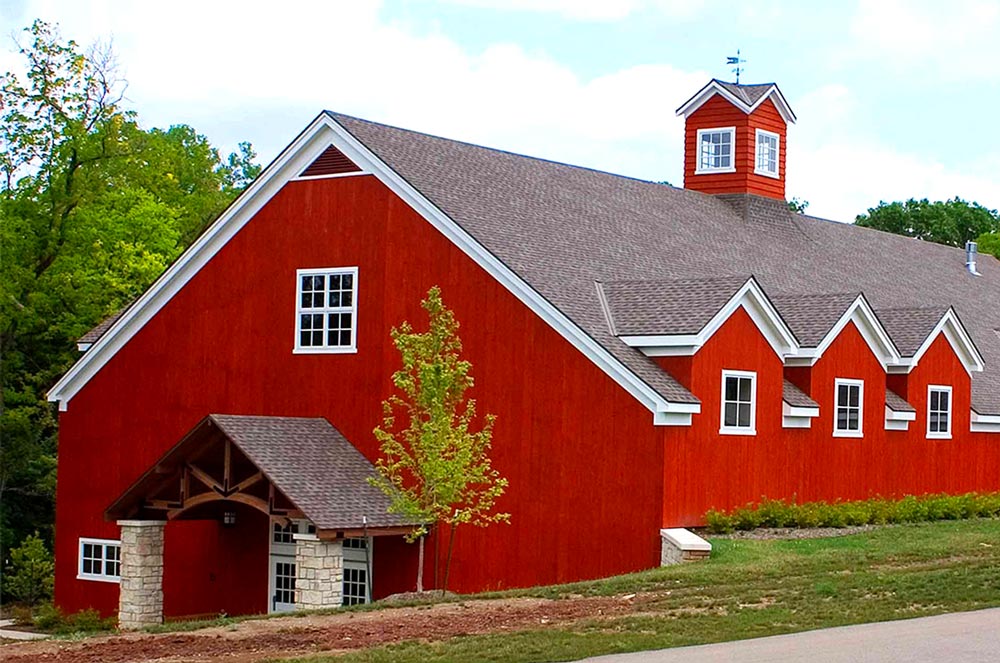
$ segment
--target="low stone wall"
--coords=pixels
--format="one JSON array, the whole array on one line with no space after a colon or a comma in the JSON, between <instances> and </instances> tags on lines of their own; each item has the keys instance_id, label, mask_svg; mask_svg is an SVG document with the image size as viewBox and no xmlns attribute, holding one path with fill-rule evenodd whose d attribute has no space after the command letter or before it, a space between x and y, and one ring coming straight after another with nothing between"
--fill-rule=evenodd
<instances>
[{"instance_id":1,"label":"low stone wall","mask_svg":"<svg viewBox=\"0 0 1000 663\"><path fill-rule=\"evenodd\" d=\"M306 610L337 607L342 606L343 596L343 548L342 541L323 541L314 535L306 534L298 534L294 536L296 544L296 569L295 606L297 610Z\"/></svg>"},{"instance_id":2,"label":"low stone wall","mask_svg":"<svg viewBox=\"0 0 1000 663\"><path fill-rule=\"evenodd\" d=\"M163 623L163 600L162 581L163 569L164 521L118 520L121 531L121 551L119 617L119 628L125 630L135 630L149 625Z\"/></svg>"},{"instance_id":3,"label":"low stone wall","mask_svg":"<svg viewBox=\"0 0 1000 663\"><path fill-rule=\"evenodd\" d=\"M661 530L661 555L660 566L666 566L684 562L708 559L711 553L711 544L688 530L680 528Z\"/></svg>"}]
</instances>

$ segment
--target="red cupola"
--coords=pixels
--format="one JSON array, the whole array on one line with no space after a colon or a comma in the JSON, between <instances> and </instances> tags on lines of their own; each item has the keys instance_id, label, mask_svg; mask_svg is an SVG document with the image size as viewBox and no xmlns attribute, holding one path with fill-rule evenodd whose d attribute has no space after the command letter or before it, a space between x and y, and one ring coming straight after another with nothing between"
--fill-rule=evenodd
<instances>
[{"instance_id":1,"label":"red cupola","mask_svg":"<svg viewBox=\"0 0 1000 663\"><path fill-rule=\"evenodd\" d=\"M713 80L677 110L677 114L685 116L684 188L711 194L752 194L785 200L785 155L787 124L795 122L795 116L776 84L742 85Z\"/></svg>"}]
</instances>

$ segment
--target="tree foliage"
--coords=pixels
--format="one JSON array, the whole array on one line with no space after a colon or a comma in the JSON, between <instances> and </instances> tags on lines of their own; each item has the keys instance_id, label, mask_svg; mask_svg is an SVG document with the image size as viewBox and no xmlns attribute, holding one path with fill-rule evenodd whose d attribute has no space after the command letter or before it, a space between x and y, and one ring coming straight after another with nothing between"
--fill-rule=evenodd
<instances>
[{"instance_id":1,"label":"tree foliage","mask_svg":"<svg viewBox=\"0 0 1000 663\"><path fill-rule=\"evenodd\" d=\"M259 172L251 146L245 143L225 161L205 137L186 125L144 130L135 112L123 107L125 84L118 76L113 50L99 45L83 52L75 41L63 41L56 27L39 20L24 30L27 40L20 47L26 74L4 73L0 80L0 344L3 404L0 416L0 549L6 549L35 529L51 540L57 422L43 394L76 358L74 343L85 331L138 296Z\"/></svg>"},{"instance_id":2,"label":"tree foliage","mask_svg":"<svg viewBox=\"0 0 1000 663\"><path fill-rule=\"evenodd\" d=\"M26 537L20 545L10 551L10 562L3 576L3 591L5 595L29 605L34 605L44 599L52 598L54 565L52 556L37 533Z\"/></svg>"},{"instance_id":3,"label":"tree foliage","mask_svg":"<svg viewBox=\"0 0 1000 663\"><path fill-rule=\"evenodd\" d=\"M476 402L465 395L474 384L470 362L461 359L462 346L458 333L459 324L454 315L443 303L439 288L432 287L422 305L428 315L429 326L426 332L416 332L407 321L392 330L391 337L401 356L403 368L393 374L392 382L398 391L383 402L384 420L374 431L383 455L376 463L377 474L369 481L392 499L389 511L417 524L408 539L423 539L431 527L447 525L451 537L445 573L446 579L455 528L464 524L484 527L496 522L509 522L510 514L493 511L495 503L509 483L493 468L489 455L495 416L487 415L480 430L475 431ZM418 569L418 589L422 587L422 563Z\"/></svg>"},{"instance_id":4,"label":"tree foliage","mask_svg":"<svg viewBox=\"0 0 1000 663\"><path fill-rule=\"evenodd\" d=\"M911 199L904 202L881 203L864 214L858 215L855 224L951 246L963 246L968 240L975 240L985 234L1000 232L1000 214L973 202L967 202L957 197L951 200L930 202L926 199L919 200Z\"/></svg>"}]
</instances>

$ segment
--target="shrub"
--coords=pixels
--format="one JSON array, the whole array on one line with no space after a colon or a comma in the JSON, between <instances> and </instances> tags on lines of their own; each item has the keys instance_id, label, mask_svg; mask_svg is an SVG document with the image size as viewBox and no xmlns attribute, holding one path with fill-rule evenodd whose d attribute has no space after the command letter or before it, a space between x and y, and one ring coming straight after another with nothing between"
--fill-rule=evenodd
<instances>
[{"instance_id":1,"label":"shrub","mask_svg":"<svg viewBox=\"0 0 1000 663\"><path fill-rule=\"evenodd\" d=\"M897 500L875 497L862 501L829 503L823 502L794 503L764 498L756 505L750 504L734 509L728 514L718 510L710 510L705 517L707 528L711 533L729 533L735 529L748 530L760 527L794 527L803 528L826 527L838 528L870 524L909 523L1000 516L1000 492L992 493L969 493L961 495L931 494L919 496L909 495Z\"/></svg>"},{"instance_id":2,"label":"shrub","mask_svg":"<svg viewBox=\"0 0 1000 663\"><path fill-rule=\"evenodd\" d=\"M11 549L10 554L11 561L3 577L4 591L16 600L32 605L52 596L54 577L54 562L37 532L25 538L18 547Z\"/></svg>"},{"instance_id":3,"label":"shrub","mask_svg":"<svg viewBox=\"0 0 1000 663\"><path fill-rule=\"evenodd\" d=\"M33 621L35 626L40 629L46 631L54 631L64 625L64 617L60 609L49 603L40 606L35 615Z\"/></svg>"},{"instance_id":4,"label":"shrub","mask_svg":"<svg viewBox=\"0 0 1000 663\"><path fill-rule=\"evenodd\" d=\"M102 631L112 630L116 624L114 618L102 618L97 610L91 608L65 616L59 608L50 604L44 604L37 610L34 620L34 625L41 630L56 634L88 633Z\"/></svg>"}]
</instances>

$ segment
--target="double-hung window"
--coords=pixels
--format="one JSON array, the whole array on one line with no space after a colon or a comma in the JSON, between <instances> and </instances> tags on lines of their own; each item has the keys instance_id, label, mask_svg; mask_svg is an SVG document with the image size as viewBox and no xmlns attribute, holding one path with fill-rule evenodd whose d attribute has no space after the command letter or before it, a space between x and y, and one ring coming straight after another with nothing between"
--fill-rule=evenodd
<instances>
[{"instance_id":1,"label":"double-hung window","mask_svg":"<svg viewBox=\"0 0 1000 663\"><path fill-rule=\"evenodd\" d=\"M928 417L927 438L951 439L952 387L946 386L929 385L928 390Z\"/></svg>"},{"instance_id":2,"label":"double-hung window","mask_svg":"<svg viewBox=\"0 0 1000 663\"><path fill-rule=\"evenodd\" d=\"M734 126L724 128L700 129L697 133L698 153L695 173L728 172L735 172L734 158L735 132Z\"/></svg>"},{"instance_id":3,"label":"double-hung window","mask_svg":"<svg viewBox=\"0 0 1000 663\"><path fill-rule=\"evenodd\" d=\"M761 129L756 129L756 150L755 173L775 178L779 177L779 147L780 135L775 133Z\"/></svg>"},{"instance_id":4,"label":"double-hung window","mask_svg":"<svg viewBox=\"0 0 1000 663\"><path fill-rule=\"evenodd\" d=\"M721 421L720 434L755 435L756 387L756 373L744 371L722 371L722 393Z\"/></svg>"},{"instance_id":5,"label":"double-hung window","mask_svg":"<svg viewBox=\"0 0 1000 663\"><path fill-rule=\"evenodd\" d=\"M79 538L78 565L78 579L93 580L108 582L119 582L120 578L121 556L120 540Z\"/></svg>"},{"instance_id":6,"label":"double-hung window","mask_svg":"<svg viewBox=\"0 0 1000 663\"><path fill-rule=\"evenodd\" d=\"M863 429L864 382L860 380L846 379L835 379L834 435L840 437L863 437Z\"/></svg>"},{"instance_id":7,"label":"double-hung window","mask_svg":"<svg viewBox=\"0 0 1000 663\"><path fill-rule=\"evenodd\" d=\"M321 353L352 352L356 351L357 313L357 289L358 271L357 267L343 268L303 269L297 272L295 352L304 353Z\"/></svg>"}]
</instances>

